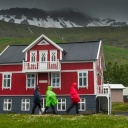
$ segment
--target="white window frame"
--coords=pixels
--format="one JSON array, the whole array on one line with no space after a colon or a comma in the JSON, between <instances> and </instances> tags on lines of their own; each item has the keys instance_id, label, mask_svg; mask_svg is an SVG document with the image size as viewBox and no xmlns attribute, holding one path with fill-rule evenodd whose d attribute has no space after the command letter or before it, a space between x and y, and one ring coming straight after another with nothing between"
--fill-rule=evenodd
<instances>
[{"instance_id":1,"label":"white window frame","mask_svg":"<svg viewBox=\"0 0 128 128\"><path fill-rule=\"evenodd\" d=\"M61 84L60 86L61 81L60 80L61 80L61 76L60 73L51 73L51 84L52 88L61 88ZM53 80L54 78L55 83L53 85ZM57 83L57 80L59 79L59 83Z\"/></svg>"},{"instance_id":2,"label":"white window frame","mask_svg":"<svg viewBox=\"0 0 128 128\"><path fill-rule=\"evenodd\" d=\"M2 76L2 90L5 89L11 89L12 83L11 85L12 81L12 73L3 73ZM5 76L11 76L9 78L5 78ZM3 84L6 83L6 85ZM9 82L10 80L10 84ZM8 85L9 83L9 87ZM9 81L8 82L8 80L9 80ZM4 82L5 81L7 82Z\"/></svg>"},{"instance_id":3,"label":"white window frame","mask_svg":"<svg viewBox=\"0 0 128 128\"><path fill-rule=\"evenodd\" d=\"M57 62L57 50L50 50L50 61L53 62ZM55 56L53 56L54 53Z\"/></svg>"},{"instance_id":4,"label":"white window frame","mask_svg":"<svg viewBox=\"0 0 128 128\"><path fill-rule=\"evenodd\" d=\"M26 98L27 99L24 98L22 99L21 100L21 111L30 111L30 99Z\"/></svg>"},{"instance_id":5,"label":"white window frame","mask_svg":"<svg viewBox=\"0 0 128 128\"><path fill-rule=\"evenodd\" d=\"M78 71L78 88L88 88L88 71ZM86 78L86 84L84 86L84 78ZM80 79L82 79L82 85L80 85ZM86 76L84 76L84 73L86 73ZM82 76L79 75L82 74Z\"/></svg>"},{"instance_id":6,"label":"white window frame","mask_svg":"<svg viewBox=\"0 0 128 128\"><path fill-rule=\"evenodd\" d=\"M39 62L47 62L47 57L48 51L39 51ZM45 54L45 61L40 60L42 59L42 54Z\"/></svg>"},{"instance_id":7,"label":"white window frame","mask_svg":"<svg viewBox=\"0 0 128 128\"><path fill-rule=\"evenodd\" d=\"M84 98L80 98L79 107L79 111L85 111L86 109L86 99ZM81 107L84 106L84 109Z\"/></svg>"},{"instance_id":8,"label":"white window frame","mask_svg":"<svg viewBox=\"0 0 128 128\"><path fill-rule=\"evenodd\" d=\"M57 111L66 111L66 99L64 98L59 98L58 100L57 107ZM63 104L65 108L63 110ZM60 104L60 109L59 107Z\"/></svg>"},{"instance_id":9,"label":"white window frame","mask_svg":"<svg viewBox=\"0 0 128 128\"><path fill-rule=\"evenodd\" d=\"M28 73L30 74L26 74L26 89L31 89L35 88L36 84L36 73ZM30 86L28 86L28 78L30 81ZM34 84L32 84L32 82L34 79ZM29 79L28 76L28 75L31 75ZM34 77L31 76L34 75Z\"/></svg>"},{"instance_id":10,"label":"white window frame","mask_svg":"<svg viewBox=\"0 0 128 128\"><path fill-rule=\"evenodd\" d=\"M37 51L30 51L30 62L34 62L32 63L37 62ZM32 59L32 55L33 57L35 58L33 59ZM34 53L36 55L34 56L33 55Z\"/></svg>"},{"instance_id":11,"label":"white window frame","mask_svg":"<svg viewBox=\"0 0 128 128\"><path fill-rule=\"evenodd\" d=\"M4 99L3 104L3 110L6 111L11 111L12 109L12 99Z\"/></svg>"}]
</instances>

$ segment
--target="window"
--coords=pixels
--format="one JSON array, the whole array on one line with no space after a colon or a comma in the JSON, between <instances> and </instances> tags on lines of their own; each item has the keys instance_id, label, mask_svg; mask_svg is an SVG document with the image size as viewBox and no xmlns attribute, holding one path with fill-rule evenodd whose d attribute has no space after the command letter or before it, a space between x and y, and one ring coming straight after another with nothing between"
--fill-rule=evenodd
<instances>
[{"instance_id":1,"label":"window","mask_svg":"<svg viewBox=\"0 0 128 128\"><path fill-rule=\"evenodd\" d=\"M35 51L31 51L30 54L30 62L36 62L37 52Z\"/></svg>"},{"instance_id":2,"label":"window","mask_svg":"<svg viewBox=\"0 0 128 128\"><path fill-rule=\"evenodd\" d=\"M12 109L12 99L4 99L3 110L7 111L11 111Z\"/></svg>"},{"instance_id":3,"label":"window","mask_svg":"<svg viewBox=\"0 0 128 128\"><path fill-rule=\"evenodd\" d=\"M85 98L81 98L79 104L79 111L85 111L86 109L86 102Z\"/></svg>"},{"instance_id":4,"label":"window","mask_svg":"<svg viewBox=\"0 0 128 128\"><path fill-rule=\"evenodd\" d=\"M36 83L36 74L27 74L27 88L34 88Z\"/></svg>"},{"instance_id":5,"label":"window","mask_svg":"<svg viewBox=\"0 0 128 128\"><path fill-rule=\"evenodd\" d=\"M50 59L52 62L57 61L57 51L50 51Z\"/></svg>"},{"instance_id":6,"label":"window","mask_svg":"<svg viewBox=\"0 0 128 128\"><path fill-rule=\"evenodd\" d=\"M51 86L54 88L60 88L60 74L58 73L52 73L51 76L51 83L52 81Z\"/></svg>"},{"instance_id":7,"label":"window","mask_svg":"<svg viewBox=\"0 0 128 128\"><path fill-rule=\"evenodd\" d=\"M78 88L80 88L87 87L88 83L88 73L84 71L80 72L78 72Z\"/></svg>"},{"instance_id":8,"label":"window","mask_svg":"<svg viewBox=\"0 0 128 128\"><path fill-rule=\"evenodd\" d=\"M22 99L21 102L21 110L24 111L29 111L30 109L30 99Z\"/></svg>"},{"instance_id":9,"label":"window","mask_svg":"<svg viewBox=\"0 0 128 128\"><path fill-rule=\"evenodd\" d=\"M66 109L66 99L58 99L57 110L60 111L65 111Z\"/></svg>"},{"instance_id":10,"label":"window","mask_svg":"<svg viewBox=\"0 0 128 128\"><path fill-rule=\"evenodd\" d=\"M7 74L3 74L3 80L2 85L2 89L11 89L11 73L5 73Z\"/></svg>"}]
</instances>

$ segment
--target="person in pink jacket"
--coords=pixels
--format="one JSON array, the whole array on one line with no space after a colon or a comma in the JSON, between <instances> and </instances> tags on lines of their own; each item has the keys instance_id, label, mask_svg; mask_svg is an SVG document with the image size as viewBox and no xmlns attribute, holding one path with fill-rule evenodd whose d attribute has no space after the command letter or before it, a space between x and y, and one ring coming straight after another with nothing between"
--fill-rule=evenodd
<instances>
[{"instance_id":1,"label":"person in pink jacket","mask_svg":"<svg viewBox=\"0 0 128 128\"><path fill-rule=\"evenodd\" d=\"M76 89L77 85L77 83L75 82L73 82L71 87L70 92L71 102L72 102L68 109L67 108L66 113L70 113L69 112L75 105L76 109L76 114L79 114L78 107L78 103L80 102L80 98Z\"/></svg>"}]
</instances>

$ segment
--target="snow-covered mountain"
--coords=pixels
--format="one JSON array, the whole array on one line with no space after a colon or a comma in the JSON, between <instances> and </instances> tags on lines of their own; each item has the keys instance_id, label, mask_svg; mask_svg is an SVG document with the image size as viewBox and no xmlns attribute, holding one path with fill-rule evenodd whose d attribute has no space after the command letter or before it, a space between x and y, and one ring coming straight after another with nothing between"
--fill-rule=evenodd
<instances>
[{"instance_id":1,"label":"snow-covered mountain","mask_svg":"<svg viewBox=\"0 0 128 128\"><path fill-rule=\"evenodd\" d=\"M0 13L0 20L7 22L19 24L35 25L34 26L49 28L49 27L54 28L61 28L78 27L96 26L127 26L126 22L119 22L114 19L107 18L102 20L97 18L93 18L87 15L86 15L78 10L74 9L65 9L53 11L47 11L47 12L43 10L32 8L34 9L22 8L10 8L12 9L5 10L1 10Z\"/></svg>"}]
</instances>

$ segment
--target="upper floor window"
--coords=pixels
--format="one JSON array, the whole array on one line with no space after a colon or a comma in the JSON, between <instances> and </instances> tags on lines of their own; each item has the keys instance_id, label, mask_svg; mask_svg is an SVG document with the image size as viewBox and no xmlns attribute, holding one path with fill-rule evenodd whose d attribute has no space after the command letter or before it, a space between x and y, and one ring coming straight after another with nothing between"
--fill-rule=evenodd
<instances>
[{"instance_id":1,"label":"upper floor window","mask_svg":"<svg viewBox=\"0 0 128 128\"><path fill-rule=\"evenodd\" d=\"M30 51L30 62L36 62L37 60L37 52L35 51Z\"/></svg>"},{"instance_id":2,"label":"upper floor window","mask_svg":"<svg viewBox=\"0 0 128 128\"><path fill-rule=\"evenodd\" d=\"M51 86L54 88L60 88L60 73L52 73L51 76Z\"/></svg>"},{"instance_id":3,"label":"upper floor window","mask_svg":"<svg viewBox=\"0 0 128 128\"><path fill-rule=\"evenodd\" d=\"M57 61L57 51L55 50L51 50L50 53L50 61L55 62L53 61Z\"/></svg>"},{"instance_id":4,"label":"upper floor window","mask_svg":"<svg viewBox=\"0 0 128 128\"><path fill-rule=\"evenodd\" d=\"M58 111L65 111L66 109L66 99L65 99L61 98L63 99L58 99L57 108Z\"/></svg>"},{"instance_id":5,"label":"upper floor window","mask_svg":"<svg viewBox=\"0 0 128 128\"><path fill-rule=\"evenodd\" d=\"M79 71L78 74L78 88L88 87L88 75L87 71Z\"/></svg>"},{"instance_id":6,"label":"upper floor window","mask_svg":"<svg viewBox=\"0 0 128 128\"><path fill-rule=\"evenodd\" d=\"M34 88L36 83L36 74L27 74L27 83L26 87L29 88Z\"/></svg>"},{"instance_id":7,"label":"upper floor window","mask_svg":"<svg viewBox=\"0 0 128 128\"><path fill-rule=\"evenodd\" d=\"M79 104L79 111L85 111L86 109L86 99L85 98L81 98Z\"/></svg>"},{"instance_id":8,"label":"upper floor window","mask_svg":"<svg viewBox=\"0 0 128 128\"><path fill-rule=\"evenodd\" d=\"M30 109L30 99L22 99L21 102L21 110L24 111L29 111Z\"/></svg>"},{"instance_id":9,"label":"upper floor window","mask_svg":"<svg viewBox=\"0 0 128 128\"><path fill-rule=\"evenodd\" d=\"M47 60L47 51L40 51L40 62L46 62Z\"/></svg>"},{"instance_id":10,"label":"upper floor window","mask_svg":"<svg viewBox=\"0 0 128 128\"><path fill-rule=\"evenodd\" d=\"M7 111L11 111L12 109L12 99L4 99L3 108L3 110Z\"/></svg>"},{"instance_id":11,"label":"upper floor window","mask_svg":"<svg viewBox=\"0 0 128 128\"><path fill-rule=\"evenodd\" d=\"M11 89L11 78L12 74L10 73L4 73L3 76L2 85L2 89Z\"/></svg>"}]
</instances>

